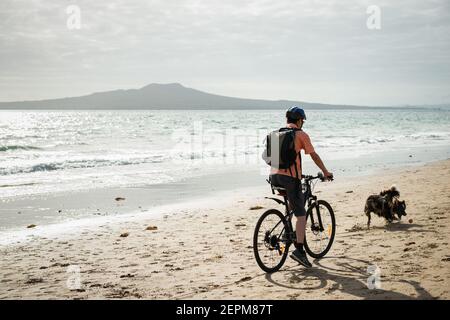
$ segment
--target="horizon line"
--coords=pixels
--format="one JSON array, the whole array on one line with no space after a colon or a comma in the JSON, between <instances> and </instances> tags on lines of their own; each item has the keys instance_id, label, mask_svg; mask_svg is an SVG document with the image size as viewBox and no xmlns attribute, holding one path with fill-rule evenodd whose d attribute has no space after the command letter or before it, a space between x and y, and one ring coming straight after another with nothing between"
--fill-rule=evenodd
<instances>
[{"instance_id":1,"label":"horizon line","mask_svg":"<svg viewBox=\"0 0 450 320\"><path fill-rule=\"evenodd\" d=\"M153 82L137 88L122 89L124 88L107 90L105 91L95 91L93 92L75 96L68 96L56 98L47 98L31 100L0 101L0 104L15 103L40 102L50 100L57 100L79 98L97 94L119 91L141 90L149 86L154 85L165 86L176 85L186 89L194 90L199 92L226 98L231 98L247 100L260 100L274 102L282 102L284 101L289 102L313 104L326 105L330 105L342 108L342 107L369 108L415 108L446 107L450 107L450 102L434 104L407 104L385 105L363 105L335 103L316 102L287 99L268 99L254 98L230 96L221 94L212 93L185 86L179 82L158 83ZM127 108L130 110L142 110L135 108ZM166 110L164 109L159 109L155 108L152 110ZM234 108L222 108L225 110ZM107 109L96 109L99 110L109 110ZM196 109L203 109L202 107L198 108ZM176 108L174 108L170 110L176 110ZM38 109L42 111L46 109ZM47 109L51 111L55 109ZM64 109L68 111L72 109ZM271 109L269 108L261 108L264 109ZM96 110L95 108L90 110ZM72 110L78 110L77 108ZM180 110L184 109L177 109Z\"/></svg>"}]
</instances>

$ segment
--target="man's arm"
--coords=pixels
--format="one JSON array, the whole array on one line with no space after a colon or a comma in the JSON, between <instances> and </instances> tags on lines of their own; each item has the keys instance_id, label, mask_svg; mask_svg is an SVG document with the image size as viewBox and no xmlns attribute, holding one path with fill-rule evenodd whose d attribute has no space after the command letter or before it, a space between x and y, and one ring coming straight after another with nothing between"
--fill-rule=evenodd
<instances>
[{"instance_id":1,"label":"man's arm","mask_svg":"<svg viewBox=\"0 0 450 320\"><path fill-rule=\"evenodd\" d=\"M323 172L324 176L328 178L331 177L332 179L333 174L328 171L325 166L319 155L315 152L312 152L310 155L312 159L315 163L321 170Z\"/></svg>"}]
</instances>

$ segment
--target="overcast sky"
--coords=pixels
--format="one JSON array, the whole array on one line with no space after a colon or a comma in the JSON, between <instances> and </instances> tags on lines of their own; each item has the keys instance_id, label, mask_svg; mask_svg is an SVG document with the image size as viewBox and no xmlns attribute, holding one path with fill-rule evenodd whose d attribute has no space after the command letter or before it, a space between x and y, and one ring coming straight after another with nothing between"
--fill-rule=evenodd
<instances>
[{"instance_id":1,"label":"overcast sky","mask_svg":"<svg viewBox=\"0 0 450 320\"><path fill-rule=\"evenodd\" d=\"M270 1L220 0L163 0L159 1L125 0L0 0L0 101L40 99L80 95L122 88L137 88L153 82L162 83L179 82L186 86L213 93L249 98L276 99L289 99L316 102L363 105L437 104L450 102L450 0L427 0L366 1L356 0L316 1L274 0ZM381 10L381 30L369 30L365 24L369 16L366 12L368 5L377 5ZM67 26L68 15L65 8L70 5L78 5L81 11L81 29L70 30Z\"/></svg>"}]
</instances>

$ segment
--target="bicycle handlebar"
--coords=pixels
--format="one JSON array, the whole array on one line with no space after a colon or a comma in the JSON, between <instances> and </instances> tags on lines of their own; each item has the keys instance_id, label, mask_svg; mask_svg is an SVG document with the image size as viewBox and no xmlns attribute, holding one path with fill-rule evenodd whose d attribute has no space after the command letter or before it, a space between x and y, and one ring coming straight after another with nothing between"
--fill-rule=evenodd
<instances>
[{"instance_id":1,"label":"bicycle handlebar","mask_svg":"<svg viewBox=\"0 0 450 320\"><path fill-rule=\"evenodd\" d=\"M320 179L322 182L326 180L328 178L324 177L324 176L320 171L317 175L317 176L306 175L302 175L302 179L306 179L304 180L309 181L316 179ZM333 176L331 176L330 181L333 181Z\"/></svg>"}]
</instances>

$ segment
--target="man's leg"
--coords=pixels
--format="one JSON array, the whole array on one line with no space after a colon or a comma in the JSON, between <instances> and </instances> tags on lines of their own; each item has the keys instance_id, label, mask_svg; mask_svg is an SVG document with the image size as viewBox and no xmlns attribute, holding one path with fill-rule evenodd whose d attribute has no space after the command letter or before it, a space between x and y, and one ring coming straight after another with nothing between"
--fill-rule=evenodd
<instances>
[{"instance_id":1,"label":"man's leg","mask_svg":"<svg viewBox=\"0 0 450 320\"><path fill-rule=\"evenodd\" d=\"M288 196L294 208L293 209L294 214L297 218L296 225L296 250L292 251L291 258L304 266L308 268L312 266L308 260L305 252L303 246L304 241L305 237L306 219L306 211L304 205L304 195L300 192L298 187L289 190Z\"/></svg>"},{"instance_id":2,"label":"man's leg","mask_svg":"<svg viewBox=\"0 0 450 320\"><path fill-rule=\"evenodd\" d=\"M305 236L306 222L306 216L299 216L297 217L296 226L296 233L297 243L296 248L298 248L301 250L303 249L303 245Z\"/></svg>"},{"instance_id":3,"label":"man's leg","mask_svg":"<svg viewBox=\"0 0 450 320\"><path fill-rule=\"evenodd\" d=\"M298 184L294 183L289 189L287 189L289 201L293 211L297 219L296 224L296 240L297 240L295 245L298 250L303 251L303 245L305 236L306 220L306 211L304 207L304 196L299 190Z\"/></svg>"},{"instance_id":4,"label":"man's leg","mask_svg":"<svg viewBox=\"0 0 450 320\"><path fill-rule=\"evenodd\" d=\"M303 245L305 236L306 222L306 211L304 205L304 196L300 191L298 185L294 185L289 189L288 194L289 201L293 211L297 219L296 224L296 248L303 251Z\"/></svg>"}]
</instances>

